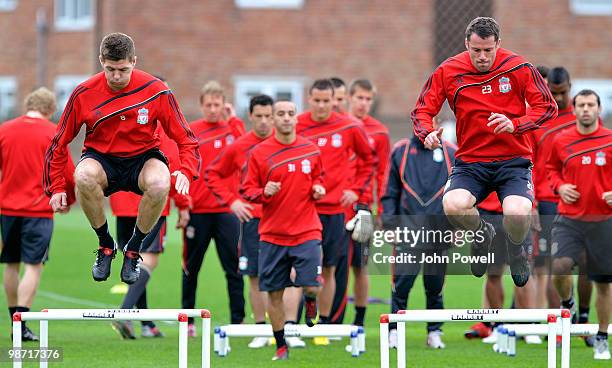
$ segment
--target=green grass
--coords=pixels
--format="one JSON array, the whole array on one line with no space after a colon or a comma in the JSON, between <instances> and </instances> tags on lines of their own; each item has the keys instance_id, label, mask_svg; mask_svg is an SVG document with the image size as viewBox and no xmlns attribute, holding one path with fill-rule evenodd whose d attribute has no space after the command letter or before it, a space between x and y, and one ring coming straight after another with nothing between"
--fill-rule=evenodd
<instances>
[{"instance_id":1,"label":"green grass","mask_svg":"<svg viewBox=\"0 0 612 368\"><path fill-rule=\"evenodd\" d=\"M119 282L120 256L114 261L111 280L96 284L91 278L91 267L94 257L93 252L96 246L96 238L79 208L69 214L57 217L51 251L51 258L44 271L39 292L34 302L33 310L48 308L90 308L94 305L119 306L123 296L110 294L111 287ZM176 324L159 324L168 337L163 339L122 341L106 322L50 322L50 345L64 349L64 361L50 366L65 367L171 367L177 365L178 331ZM546 345L528 346L519 341L517 358L510 358L493 353L490 345L464 339L462 334L470 323L449 323L444 326L446 350L433 351L425 348L426 333L424 323L408 325L407 354L409 367L546 367ZM366 325L367 341L367 353L358 358L353 358L343 350L348 341L336 341L326 347L313 346L310 340L306 349L292 349L289 362L274 362L275 367L379 367L378 338L378 316L389 311L389 305L373 305L368 308ZM179 234L169 225L168 243L158 268L153 275L148 288L149 304L151 308L180 308L180 288L181 246ZM197 306L210 309L213 315L213 325L229 323L229 316L225 282L215 251L210 250L200 274ZM447 308L476 308L480 306L483 281L469 276L448 276L445 288L445 304ZM248 339L233 338L231 342L232 352L225 358L213 356L212 367L268 367L274 349L270 347L256 350L246 348ZM610 367L610 362L595 362L592 358L592 350L584 347L582 340L572 339L572 365L583 367ZM10 326L5 298L0 298L0 347L10 347ZM388 299L390 294L390 276L371 276L371 296ZM424 309L424 294L421 279L416 282L409 301L409 308ZM190 342L190 367L198 367L201 355L199 340ZM353 321L353 307L349 304L346 320ZM59 300L58 296L82 300ZM30 324L34 331L38 331L38 325ZM509 291L511 281L506 279L506 286ZM170 218L170 224L174 225L175 218ZM23 364L27 367L38 366L34 364ZM395 352L391 353L393 365ZM1 361L0 366L10 366ZM81 303L94 303L88 306Z\"/></svg>"}]
</instances>

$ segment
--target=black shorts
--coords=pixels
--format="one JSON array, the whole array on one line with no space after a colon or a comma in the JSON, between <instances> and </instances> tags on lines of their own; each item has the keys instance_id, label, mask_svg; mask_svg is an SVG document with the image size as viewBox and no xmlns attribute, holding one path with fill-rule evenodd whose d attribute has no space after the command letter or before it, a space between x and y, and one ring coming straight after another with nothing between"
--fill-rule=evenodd
<instances>
[{"instance_id":1,"label":"black shorts","mask_svg":"<svg viewBox=\"0 0 612 368\"><path fill-rule=\"evenodd\" d=\"M476 205L484 200L491 192L496 191L501 203L508 195L516 195L528 198L532 202L534 197L531 168L532 164L530 160L519 157L512 159L503 161L491 162L481 162L467 163L457 159L453 168L450 176L446 185L445 193L455 189L464 189L469 191L476 199Z\"/></svg>"},{"instance_id":2,"label":"black shorts","mask_svg":"<svg viewBox=\"0 0 612 368\"><path fill-rule=\"evenodd\" d=\"M139 187L138 182L138 178L145 163L150 159L155 158L168 165L168 161L164 154L158 149L154 148L136 156L130 157L118 157L100 153L94 150L88 149L83 152L80 161L89 158L93 159L99 162L103 168L107 178L108 185L103 194L108 197L112 194L119 191L127 191L142 195L143 193Z\"/></svg>"},{"instance_id":3,"label":"black shorts","mask_svg":"<svg viewBox=\"0 0 612 368\"><path fill-rule=\"evenodd\" d=\"M508 262L508 248L505 230L503 226L503 214L496 212L479 209L479 212L482 218L493 225L496 233L491 244L490 250L494 255L495 262L489 265L489 274L494 275L500 275L504 270L505 266ZM533 235L530 230L523 244L523 245L530 259L532 259L533 253Z\"/></svg>"},{"instance_id":4,"label":"black shorts","mask_svg":"<svg viewBox=\"0 0 612 368\"><path fill-rule=\"evenodd\" d=\"M369 243L362 243L354 241L349 235L347 235L349 246L352 252L351 257L351 261L350 265L353 267L359 268L367 266L368 262L369 254Z\"/></svg>"},{"instance_id":5,"label":"black shorts","mask_svg":"<svg viewBox=\"0 0 612 368\"><path fill-rule=\"evenodd\" d=\"M239 243L239 267L241 274L253 277L258 275L258 262L260 237L259 236L258 230L260 219L254 218L245 223L241 223L241 229Z\"/></svg>"},{"instance_id":6,"label":"black shorts","mask_svg":"<svg viewBox=\"0 0 612 368\"><path fill-rule=\"evenodd\" d=\"M567 257L573 260L577 265L583 252L586 248L586 272L591 280L597 282L605 282L612 283L612 257L609 256L612 252L612 219L598 222L590 222L575 220L559 215L554 221L552 233L552 252L554 258L558 258Z\"/></svg>"},{"instance_id":7,"label":"black shorts","mask_svg":"<svg viewBox=\"0 0 612 368\"><path fill-rule=\"evenodd\" d=\"M550 245L552 244L551 235L554 220L557 214L557 202L539 201L538 204L538 210L541 229L538 235L537 243L537 247L534 247L535 261L535 267L545 266L545 260L551 256Z\"/></svg>"},{"instance_id":8,"label":"black shorts","mask_svg":"<svg viewBox=\"0 0 612 368\"><path fill-rule=\"evenodd\" d=\"M320 286L321 262L321 242L318 240L310 240L295 246L282 246L270 243L264 241L260 242L259 263L259 287L261 291L275 291L294 286L298 287L307 286ZM291 281L290 275L292 266L296 271L295 282Z\"/></svg>"},{"instance_id":9,"label":"black shorts","mask_svg":"<svg viewBox=\"0 0 612 368\"><path fill-rule=\"evenodd\" d=\"M318 214L322 225L322 246L323 258L322 265L325 267L336 267L342 255L348 255L348 234L345 228L345 214L336 214L332 215Z\"/></svg>"},{"instance_id":10,"label":"black shorts","mask_svg":"<svg viewBox=\"0 0 612 368\"><path fill-rule=\"evenodd\" d=\"M17 263L38 264L46 262L48 259L49 248L53 230L53 219L47 218L24 217L0 215L0 223L3 248L0 254L0 263Z\"/></svg>"},{"instance_id":11,"label":"black shorts","mask_svg":"<svg viewBox=\"0 0 612 368\"><path fill-rule=\"evenodd\" d=\"M163 253L166 236L166 216L161 216L158 221L151 231L144 239L139 252L142 253ZM136 222L136 217L117 217L116 225L117 233L117 242L120 249L124 247L132 236Z\"/></svg>"}]
</instances>

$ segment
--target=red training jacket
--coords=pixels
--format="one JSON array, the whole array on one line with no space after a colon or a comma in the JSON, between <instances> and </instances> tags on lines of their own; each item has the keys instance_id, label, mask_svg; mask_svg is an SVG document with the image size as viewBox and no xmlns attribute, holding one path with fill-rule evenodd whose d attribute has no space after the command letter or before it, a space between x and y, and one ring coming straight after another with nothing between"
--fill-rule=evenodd
<instances>
[{"instance_id":1,"label":"red training jacket","mask_svg":"<svg viewBox=\"0 0 612 368\"><path fill-rule=\"evenodd\" d=\"M600 221L612 217L612 209L602 198L603 193L612 190L612 141L612 130L605 128L600 123L598 129L593 133L586 135L580 134L577 128L566 129L555 137L550 155L546 165L548 172L548 179L552 189L557 194L560 185L567 183L576 185L576 189L580 194L580 198L572 204L568 204L560 199L558 203L558 213L568 217L585 221Z\"/></svg>"},{"instance_id":2,"label":"red training jacket","mask_svg":"<svg viewBox=\"0 0 612 368\"><path fill-rule=\"evenodd\" d=\"M220 155L224 148L233 144L236 138L234 131L225 121L221 121L213 123L200 119L189 124L197 138L199 146L199 150L202 157L201 175L205 178L205 173L209 165ZM190 190L190 194L193 204L192 213L223 213L230 212L228 203L217 197L210 191L206 180L200 180L194 183ZM234 175L226 178L222 180L222 184L237 193L239 182L238 172Z\"/></svg>"},{"instance_id":3,"label":"red training jacket","mask_svg":"<svg viewBox=\"0 0 612 368\"><path fill-rule=\"evenodd\" d=\"M241 199L237 192L236 188L227 186L226 182L228 178L238 175L243 179L246 172L247 157L255 147L266 139L259 137L252 131L237 139L233 144L229 146L208 166L205 176L205 180L210 191L214 194L216 198L227 206L229 206L236 200ZM257 203L251 203L254 207L251 212L254 218L261 218L261 204Z\"/></svg>"},{"instance_id":4,"label":"red training jacket","mask_svg":"<svg viewBox=\"0 0 612 368\"><path fill-rule=\"evenodd\" d=\"M167 133L178 145L181 165L180 169L191 181L198 177L200 158L197 149L197 142L186 121L173 94L162 81L140 70L133 70L128 86L120 91L112 91L108 85L103 72L98 73L76 87L67 103L57 128L57 132L45 155L44 188L47 195L65 191L65 179L63 173L68 155L67 146L78 133L82 125L86 125L86 135L84 147L105 154L121 157L132 157L159 146L160 142L155 133L159 122Z\"/></svg>"},{"instance_id":5,"label":"red training jacket","mask_svg":"<svg viewBox=\"0 0 612 368\"><path fill-rule=\"evenodd\" d=\"M323 199L317 202L317 209L320 214L342 214L345 210L339 202L344 190L352 190L361 198L367 190L372 180L375 158L364 129L347 118L335 112L331 113L330 117L325 122L314 122L309 111L298 116L297 132L312 142L320 149L324 167L326 172L326 184L327 194ZM353 152L363 161L352 179L347 174L349 160Z\"/></svg>"},{"instance_id":6,"label":"red training jacket","mask_svg":"<svg viewBox=\"0 0 612 368\"><path fill-rule=\"evenodd\" d=\"M295 141L288 145L282 144L273 136L258 144L252 151L248 160L246 177L241 187L241 193L248 202L262 203L262 215L259 226L260 239L277 245L294 246L310 240L321 240L321 234L322 228L312 194L312 186L316 184L323 185L323 170L321 154L317 147L305 138L297 136ZM281 187L278 193L270 197L264 195L265 184L270 181L281 182Z\"/></svg>"},{"instance_id":7,"label":"red training jacket","mask_svg":"<svg viewBox=\"0 0 612 368\"><path fill-rule=\"evenodd\" d=\"M551 189L547 179L546 162L551 153L553 139L562 131L570 127L575 127L576 120L572 105L567 108L559 111L558 116L554 119L549 120L543 123L539 129L528 131L534 152L533 182L535 189L535 196L537 201L557 202L560 198Z\"/></svg>"},{"instance_id":8,"label":"red training jacket","mask_svg":"<svg viewBox=\"0 0 612 368\"><path fill-rule=\"evenodd\" d=\"M532 151L527 136L522 134L529 130L536 129L546 121L557 116L557 106L545 82L535 67L529 63L522 57L500 47L496 55L496 60L488 72L478 72L472 64L467 50L448 59L437 68L426 82L411 114L415 134L423 141L433 130L432 118L437 115L445 100L447 100L457 119L456 129L458 146L456 158L468 162L490 162L522 157L531 159ZM487 127L488 119L492 112L506 115L513 122L515 129L514 134L493 134L494 127ZM526 102L530 105L530 110L526 111Z\"/></svg>"},{"instance_id":9,"label":"red training jacket","mask_svg":"<svg viewBox=\"0 0 612 368\"><path fill-rule=\"evenodd\" d=\"M24 115L0 125L0 166L1 170L0 191L0 211L1 215L26 217L53 218L53 212L42 186L44 159L46 150L54 136L56 125L43 118ZM66 178L67 195L68 205L75 203L74 184L74 163L68 154L62 175Z\"/></svg>"}]
</instances>

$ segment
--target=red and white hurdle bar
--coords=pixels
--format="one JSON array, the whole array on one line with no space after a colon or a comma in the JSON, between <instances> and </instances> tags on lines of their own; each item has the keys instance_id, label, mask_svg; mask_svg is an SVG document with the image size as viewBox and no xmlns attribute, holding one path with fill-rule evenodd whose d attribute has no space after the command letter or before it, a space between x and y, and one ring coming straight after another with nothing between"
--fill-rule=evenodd
<instances>
[{"instance_id":1,"label":"red and white hurdle bar","mask_svg":"<svg viewBox=\"0 0 612 368\"><path fill-rule=\"evenodd\" d=\"M533 325L513 324L507 324L498 329L498 340L496 352L500 353L504 353L508 356L515 356L517 352L516 345L517 338L528 335L535 335L542 336L549 335L549 342L550 340L550 334L545 330L547 327L543 325L531 324ZM569 336L592 336L596 335L599 329L599 324L571 324L569 330ZM559 325L557 324L554 336L562 333ZM608 325L608 334L612 334L612 325Z\"/></svg>"},{"instance_id":2,"label":"red and white hurdle bar","mask_svg":"<svg viewBox=\"0 0 612 368\"><path fill-rule=\"evenodd\" d=\"M48 321L111 321L115 320L128 321L179 321L179 347L178 368L187 368L188 360L188 317L202 318L202 368L210 368L210 345L211 313L205 309L77 309L48 309L41 312L22 312L13 314L13 348L19 350L22 346L21 335L22 321L40 321L40 348L45 349L49 347L48 341ZM21 368L23 363L19 360L13 360L13 368ZM40 368L46 368L48 364L47 360L40 359Z\"/></svg>"},{"instance_id":3,"label":"red and white hurdle bar","mask_svg":"<svg viewBox=\"0 0 612 368\"><path fill-rule=\"evenodd\" d=\"M332 324L324 324L311 327L304 325L285 325L285 337L350 337L351 353L352 357L357 357L366 350L365 343L365 336L363 327L350 325ZM229 352L229 337L274 337L271 325L247 324L233 324L216 327L214 331L214 351L222 357L226 356Z\"/></svg>"},{"instance_id":4,"label":"red and white hurdle bar","mask_svg":"<svg viewBox=\"0 0 612 368\"><path fill-rule=\"evenodd\" d=\"M569 368L569 337L570 315L569 310L553 309L447 309L445 310L416 310L400 311L396 314L383 314L380 318L380 346L381 368L390 368L389 337L389 323L397 322L397 335L398 339L397 354L397 368L406 368L406 322L446 322L469 321L492 322L544 322L548 323L548 334L557 334L557 318L562 316L562 355L561 368ZM556 368L556 341L553 337L548 344L548 368Z\"/></svg>"}]
</instances>

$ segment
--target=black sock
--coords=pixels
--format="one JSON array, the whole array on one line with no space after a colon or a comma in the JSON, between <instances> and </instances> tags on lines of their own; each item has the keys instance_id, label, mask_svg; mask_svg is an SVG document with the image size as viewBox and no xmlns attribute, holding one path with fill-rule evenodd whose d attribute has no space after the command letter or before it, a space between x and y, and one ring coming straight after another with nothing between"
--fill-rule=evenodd
<instances>
[{"instance_id":1,"label":"black sock","mask_svg":"<svg viewBox=\"0 0 612 368\"><path fill-rule=\"evenodd\" d=\"M597 340L607 340L608 338L608 334L609 333L605 332L598 331L596 337Z\"/></svg>"},{"instance_id":2,"label":"black sock","mask_svg":"<svg viewBox=\"0 0 612 368\"><path fill-rule=\"evenodd\" d=\"M284 329L282 329L278 331L273 331L276 342L277 349L286 346L286 343L284 335Z\"/></svg>"},{"instance_id":3,"label":"black sock","mask_svg":"<svg viewBox=\"0 0 612 368\"><path fill-rule=\"evenodd\" d=\"M328 324L329 322L329 316L325 316L321 315L320 314L318 324Z\"/></svg>"},{"instance_id":4,"label":"black sock","mask_svg":"<svg viewBox=\"0 0 612 368\"><path fill-rule=\"evenodd\" d=\"M194 318L192 317L188 317L188 324L190 325L194 324Z\"/></svg>"},{"instance_id":5,"label":"black sock","mask_svg":"<svg viewBox=\"0 0 612 368\"><path fill-rule=\"evenodd\" d=\"M561 302L561 306L564 308L569 309L573 308L574 304L575 304L573 296L572 296L567 300L562 300Z\"/></svg>"},{"instance_id":6,"label":"black sock","mask_svg":"<svg viewBox=\"0 0 612 368\"><path fill-rule=\"evenodd\" d=\"M17 306L13 308L15 308L15 312L29 312L30 310L31 309L27 307ZM24 331L26 327L26 321L22 321L22 331Z\"/></svg>"},{"instance_id":7,"label":"black sock","mask_svg":"<svg viewBox=\"0 0 612 368\"><path fill-rule=\"evenodd\" d=\"M17 307L9 307L11 306L8 307L10 318L11 322L12 320L13 314L17 311L16 308Z\"/></svg>"},{"instance_id":8,"label":"black sock","mask_svg":"<svg viewBox=\"0 0 612 368\"><path fill-rule=\"evenodd\" d=\"M486 327L490 328L494 327L492 324L492 322L483 322L483 323Z\"/></svg>"},{"instance_id":9,"label":"black sock","mask_svg":"<svg viewBox=\"0 0 612 368\"><path fill-rule=\"evenodd\" d=\"M129 240L124 249L124 251L126 251L139 252L143 241L147 234L142 232L138 227L137 224L134 228L134 231L132 236Z\"/></svg>"},{"instance_id":10,"label":"black sock","mask_svg":"<svg viewBox=\"0 0 612 368\"><path fill-rule=\"evenodd\" d=\"M93 228L96 233L99 239L99 245L102 247L107 248L114 249L114 241L109 231L107 222L105 222L102 226L98 228Z\"/></svg>"},{"instance_id":11,"label":"black sock","mask_svg":"<svg viewBox=\"0 0 612 368\"><path fill-rule=\"evenodd\" d=\"M262 322L256 322L257 325L264 325L267 323L264 321Z\"/></svg>"},{"instance_id":12,"label":"black sock","mask_svg":"<svg viewBox=\"0 0 612 368\"><path fill-rule=\"evenodd\" d=\"M588 320L590 308L589 307L583 308L585 307L579 307L579 312L578 323L583 324L588 323Z\"/></svg>"},{"instance_id":13,"label":"black sock","mask_svg":"<svg viewBox=\"0 0 612 368\"><path fill-rule=\"evenodd\" d=\"M365 306L361 307L359 306L355 306L355 313L356 311L354 322L353 324L357 326L364 326L364 323L366 308Z\"/></svg>"},{"instance_id":14,"label":"black sock","mask_svg":"<svg viewBox=\"0 0 612 368\"><path fill-rule=\"evenodd\" d=\"M137 303L145 289L150 277L150 275L148 271L145 267L141 267L139 279L133 284L131 284L121 306L122 309L131 309Z\"/></svg>"},{"instance_id":15,"label":"black sock","mask_svg":"<svg viewBox=\"0 0 612 368\"><path fill-rule=\"evenodd\" d=\"M142 292L140 297L136 303L135 305L137 309L148 309L147 294L146 286L145 288ZM152 321L141 321L141 325L143 326L147 326L152 328L156 326L155 325ZM147 273L150 278L150 275L147 270Z\"/></svg>"},{"instance_id":16,"label":"black sock","mask_svg":"<svg viewBox=\"0 0 612 368\"><path fill-rule=\"evenodd\" d=\"M296 321L291 320L287 320L285 323L285 325L290 324L288 325L293 325L297 324Z\"/></svg>"}]
</instances>

